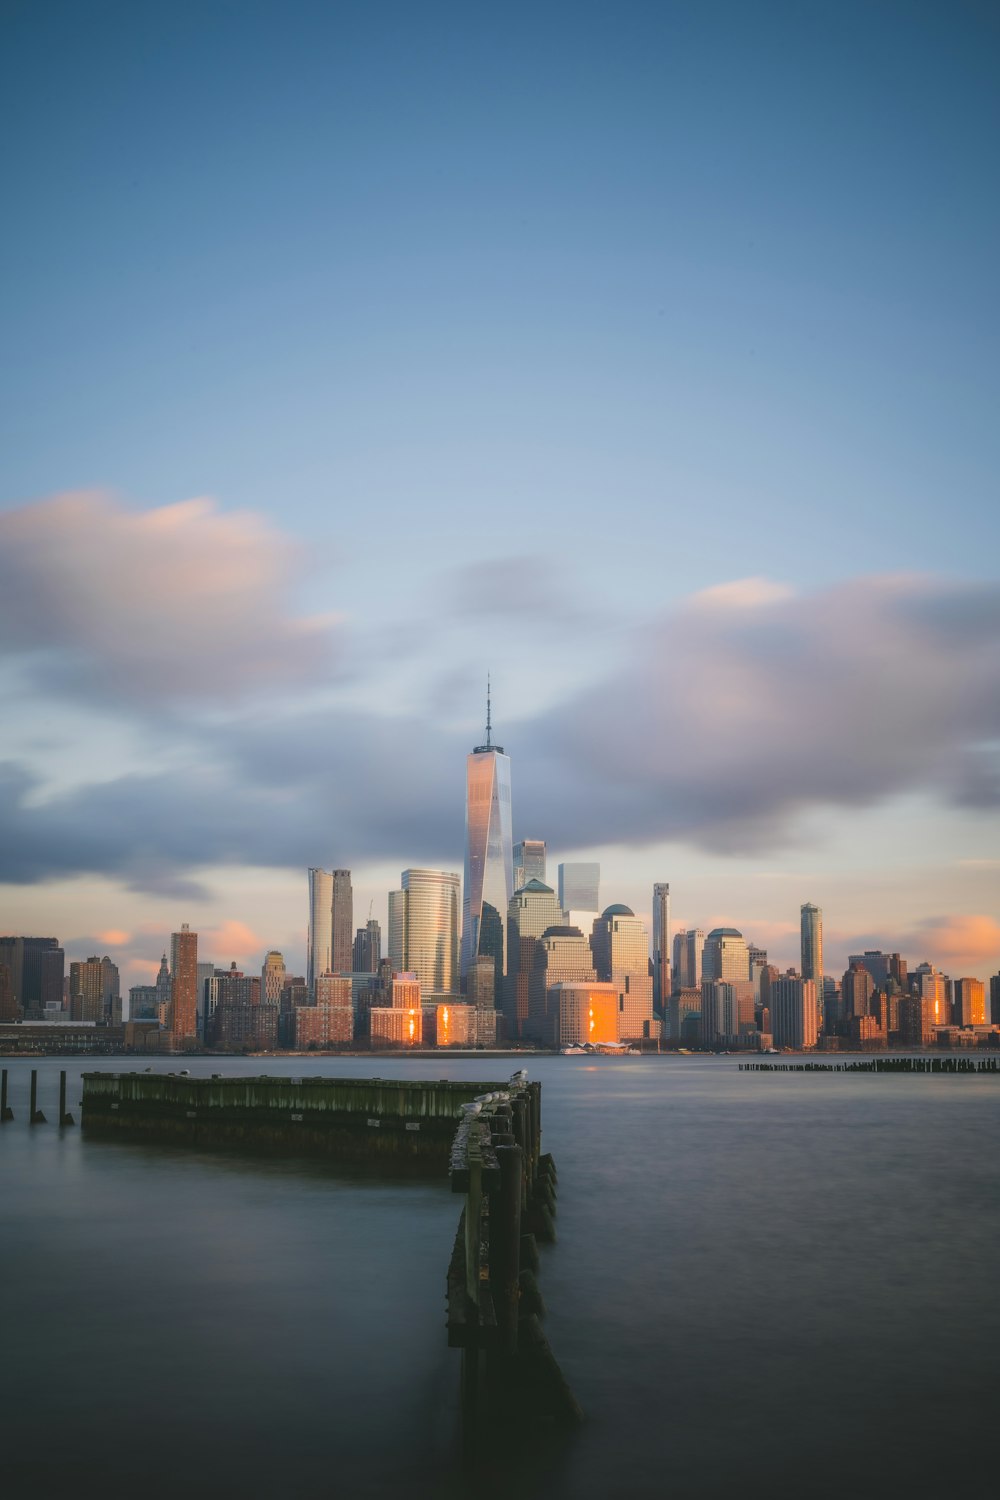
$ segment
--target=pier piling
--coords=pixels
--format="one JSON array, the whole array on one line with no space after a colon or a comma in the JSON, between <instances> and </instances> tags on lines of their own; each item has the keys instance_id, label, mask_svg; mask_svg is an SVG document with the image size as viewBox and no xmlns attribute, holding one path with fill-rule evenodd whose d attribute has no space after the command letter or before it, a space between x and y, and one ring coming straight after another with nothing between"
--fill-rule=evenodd
<instances>
[{"instance_id":1,"label":"pier piling","mask_svg":"<svg viewBox=\"0 0 1000 1500\"><path fill-rule=\"evenodd\" d=\"M66 1081L67 1075L65 1070L61 1070L59 1086L59 1127L71 1126L75 1124L74 1117L66 1108Z\"/></svg>"},{"instance_id":2,"label":"pier piling","mask_svg":"<svg viewBox=\"0 0 1000 1500\"><path fill-rule=\"evenodd\" d=\"M8 1105L8 1071L5 1067L0 1073L0 1123L5 1123L14 1119L13 1111Z\"/></svg>"},{"instance_id":3,"label":"pier piling","mask_svg":"<svg viewBox=\"0 0 1000 1500\"><path fill-rule=\"evenodd\" d=\"M43 1112L37 1108L37 1069L32 1069L30 1075L29 1123L32 1125L46 1123L46 1118Z\"/></svg>"}]
</instances>

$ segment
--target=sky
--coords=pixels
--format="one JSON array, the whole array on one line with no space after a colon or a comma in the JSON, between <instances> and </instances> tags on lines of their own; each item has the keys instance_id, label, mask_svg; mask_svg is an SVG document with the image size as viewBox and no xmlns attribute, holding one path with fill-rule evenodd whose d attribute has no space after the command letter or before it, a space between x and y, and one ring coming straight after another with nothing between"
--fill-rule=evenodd
<instances>
[{"instance_id":1,"label":"sky","mask_svg":"<svg viewBox=\"0 0 1000 1500\"><path fill-rule=\"evenodd\" d=\"M111 952L129 984L144 981L182 920L199 930L201 956L255 968L271 946L304 964L307 866L352 868L359 925L410 865L462 870L464 755L482 738L489 671L497 737L512 758L514 836L546 838L551 860L599 858L603 895L649 916L653 880L671 882L674 926L736 925L783 966L797 961L799 905L823 907L828 971L872 945L983 977L1000 969L1000 505L998 495L1000 12L990 3L513 3L76 3L0 3L0 105L5 215L0 250L0 931L59 935L72 958Z\"/></svg>"}]
</instances>

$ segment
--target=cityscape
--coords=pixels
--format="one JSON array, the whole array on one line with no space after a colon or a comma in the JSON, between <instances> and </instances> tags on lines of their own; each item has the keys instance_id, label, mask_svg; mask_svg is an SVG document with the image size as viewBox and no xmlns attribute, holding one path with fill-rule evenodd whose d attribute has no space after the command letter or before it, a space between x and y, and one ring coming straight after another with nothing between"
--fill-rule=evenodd
<instances>
[{"instance_id":1,"label":"cityscape","mask_svg":"<svg viewBox=\"0 0 1000 1500\"><path fill-rule=\"evenodd\" d=\"M1000 1047L1000 977L948 976L929 962L878 949L851 955L842 976L824 971L822 910L810 901L801 905L801 964L780 972L763 949L734 927L671 929L669 881L653 884L652 930L623 902L602 906L599 862L561 862L555 886L550 885L545 838L513 839L512 758L493 740L492 703L488 689L485 740L466 756L464 873L422 868L403 869L398 889L388 892L388 932L373 916L356 928L350 868L309 868L306 973L290 974L280 950L265 953L259 974L199 956L198 932L187 922L171 936L153 984L131 986L123 996L118 967L107 954L66 963L57 937L0 936L0 1051L235 1052L531 1048L555 1051L809 1051Z\"/></svg>"}]
</instances>

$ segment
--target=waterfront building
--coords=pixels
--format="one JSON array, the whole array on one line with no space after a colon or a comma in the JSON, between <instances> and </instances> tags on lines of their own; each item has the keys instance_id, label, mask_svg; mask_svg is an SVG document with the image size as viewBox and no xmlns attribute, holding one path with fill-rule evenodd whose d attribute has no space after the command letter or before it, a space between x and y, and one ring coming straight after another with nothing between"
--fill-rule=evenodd
<instances>
[{"instance_id":1,"label":"waterfront building","mask_svg":"<svg viewBox=\"0 0 1000 1500\"><path fill-rule=\"evenodd\" d=\"M401 890L389 893L389 955L393 973L411 972L417 975L424 993L428 995L457 995L459 991L458 922L460 881L457 873L425 869L408 869L401 873Z\"/></svg>"},{"instance_id":2,"label":"waterfront building","mask_svg":"<svg viewBox=\"0 0 1000 1500\"><path fill-rule=\"evenodd\" d=\"M370 1012L370 1040L373 1049L397 1046L420 1046L423 1039L423 1015L421 1007L419 1003L414 1007L373 1007Z\"/></svg>"},{"instance_id":3,"label":"waterfront building","mask_svg":"<svg viewBox=\"0 0 1000 1500\"><path fill-rule=\"evenodd\" d=\"M614 1043L620 1039L618 993L613 983L558 981L549 987L547 1007L554 1019L556 1026L555 1043L560 1046Z\"/></svg>"},{"instance_id":4,"label":"waterfront building","mask_svg":"<svg viewBox=\"0 0 1000 1500\"><path fill-rule=\"evenodd\" d=\"M293 1011L291 1045L295 1050L315 1050L338 1046L348 1045L354 1040L354 1011L351 1005L337 1004L317 1001L314 1005L300 1007Z\"/></svg>"},{"instance_id":5,"label":"waterfront building","mask_svg":"<svg viewBox=\"0 0 1000 1500\"><path fill-rule=\"evenodd\" d=\"M464 1047L475 1046L479 1039L478 1023L480 1014L475 1007L466 1003L452 1001L439 1003L435 1011L435 1045L439 1047L460 1046Z\"/></svg>"},{"instance_id":6,"label":"waterfront building","mask_svg":"<svg viewBox=\"0 0 1000 1500\"><path fill-rule=\"evenodd\" d=\"M106 954L103 958L93 956L84 961L73 962L70 967L70 1020L119 1025L122 1019L119 969Z\"/></svg>"},{"instance_id":7,"label":"waterfront building","mask_svg":"<svg viewBox=\"0 0 1000 1500\"><path fill-rule=\"evenodd\" d=\"M157 990L155 985L139 985L130 987L129 992L129 1021L158 1021L157 1000Z\"/></svg>"},{"instance_id":8,"label":"waterfront building","mask_svg":"<svg viewBox=\"0 0 1000 1500\"><path fill-rule=\"evenodd\" d=\"M7 968L10 976L10 999L7 1003L12 1010L18 1009L25 1020L42 1020L47 1009L61 1008L63 1003L63 982L65 970L65 954L56 937L5 936L0 938L0 963Z\"/></svg>"},{"instance_id":9,"label":"waterfront building","mask_svg":"<svg viewBox=\"0 0 1000 1500\"><path fill-rule=\"evenodd\" d=\"M551 987L562 980L571 981L596 982L598 977L594 967L590 942L577 927L560 925L548 929L534 945L532 970L529 983L529 1013L525 1031L530 1038L543 1045L554 1045L557 1039L558 1019L550 1008L548 997Z\"/></svg>"},{"instance_id":10,"label":"waterfront building","mask_svg":"<svg viewBox=\"0 0 1000 1500\"><path fill-rule=\"evenodd\" d=\"M351 975L337 975L330 974L317 977L315 989L315 1004L328 1007L353 1009L353 988Z\"/></svg>"},{"instance_id":11,"label":"waterfront building","mask_svg":"<svg viewBox=\"0 0 1000 1500\"><path fill-rule=\"evenodd\" d=\"M671 992L670 886L668 882L656 882L653 887L652 932L653 992L654 1005L661 1016L665 1016L667 1002Z\"/></svg>"},{"instance_id":12,"label":"waterfront building","mask_svg":"<svg viewBox=\"0 0 1000 1500\"><path fill-rule=\"evenodd\" d=\"M935 1037L933 1013L933 1001L914 994L903 994L899 1000L899 1025L901 1045L905 1047L926 1047L933 1044Z\"/></svg>"},{"instance_id":13,"label":"waterfront building","mask_svg":"<svg viewBox=\"0 0 1000 1500\"><path fill-rule=\"evenodd\" d=\"M987 1024L986 1009L986 994L984 982L975 978L963 977L954 982L954 1022L961 1027L977 1026Z\"/></svg>"},{"instance_id":14,"label":"waterfront building","mask_svg":"<svg viewBox=\"0 0 1000 1500\"><path fill-rule=\"evenodd\" d=\"M187 1046L197 1040L197 936L185 922L180 931L171 934L171 950L170 969L171 981L170 1026L175 1045Z\"/></svg>"},{"instance_id":15,"label":"waterfront building","mask_svg":"<svg viewBox=\"0 0 1000 1500\"><path fill-rule=\"evenodd\" d=\"M727 981L704 979L701 988L701 1040L704 1045L732 1047L745 1045L756 1030L754 1019L755 1000L753 986L749 979Z\"/></svg>"},{"instance_id":16,"label":"waterfront building","mask_svg":"<svg viewBox=\"0 0 1000 1500\"><path fill-rule=\"evenodd\" d=\"M217 1004L212 1019L213 1046L223 1050L234 1051L271 1051L277 1046L279 1009L277 1004L255 1003L243 1000L226 998ZM259 992L259 979L255 976L247 982L256 985Z\"/></svg>"},{"instance_id":17,"label":"waterfront building","mask_svg":"<svg viewBox=\"0 0 1000 1500\"><path fill-rule=\"evenodd\" d=\"M554 891L541 880L532 879L511 897L507 911L507 974L503 989L503 1009L508 1040L520 1039L528 1034L531 974L533 967L535 945L548 929L566 925L566 919Z\"/></svg>"},{"instance_id":18,"label":"waterfront building","mask_svg":"<svg viewBox=\"0 0 1000 1500\"><path fill-rule=\"evenodd\" d=\"M531 880L546 881L546 843L542 840L524 840L515 844L513 850L514 890L519 890Z\"/></svg>"},{"instance_id":19,"label":"waterfront building","mask_svg":"<svg viewBox=\"0 0 1000 1500\"><path fill-rule=\"evenodd\" d=\"M494 954L497 974L506 972L506 947L504 920L513 891L513 862L510 758L492 741L491 702L488 691L486 740L467 756L466 817L466 840L461 949L461 972L463 979L476 957L485 952Z\"/></svg>"},{"instance_id":20,"label":"waterfront building","mask_svg":"<svg viewBox=\"0 0 1000 1500\"><path fill-rule=\"evenodd\" d=\"M771 981L769 1006L771 1027L775 1045L799 1050L816 1046L819 1031L815 981L790 971Z\"/></svg>"},{"instance_id":21,"label":"waterfront building","mask_svg":"<svg viewBox=\"0 0 1000 1500\"><path fill-rule=\"evenodd\" d=\"M0 961L0 1023L10 1023L19 1021L21 1017L21 1010L15 999L11 970L9 964L5 961Z\"/></svg>"},{"instance_id":22,"label":"waterfront building","mask_svg":"<svg viewBox=\"0 0 1000 1500\"><path fill-rule=\"evenodd\" d=\"M566 912L575 911L599 913L600 862L567 862L558 865L558 898L560 907Z\"/></svg>"},{"instance_id":23,"label":"waterfront building","mask_svg":"<svg viewBox=\"0 0 1000 1500\"><path fill-rule=\"evenodd\" d=\"M591 943L594 965L598 978L615 986L618 994L619 1012L618 1032L621 1039L636 1040L656 1034L653 1024L653 979L650 973L649 937L644 924L627 906L619 903L609 906L593 924Z\"/></svg>"},{"instance_id":24,"label":"waterfront building","mask_svg":"<svg viewBox=\"0 0 1000 1500\"><path fill-rule=\"evenodd\" d=\"M703 980L721 980L732 983L749 980L749 958L747 945L741 933L733 928L718 928L710 931L704 943L702 962Z\"/></svg>"}]
</instances>

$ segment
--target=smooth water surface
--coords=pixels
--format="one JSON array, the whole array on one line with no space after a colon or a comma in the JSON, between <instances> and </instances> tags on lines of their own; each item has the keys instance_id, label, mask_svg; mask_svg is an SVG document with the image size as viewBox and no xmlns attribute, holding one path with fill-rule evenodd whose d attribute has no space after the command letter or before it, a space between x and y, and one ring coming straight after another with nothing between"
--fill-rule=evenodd
<instances>
[{"instance_id":1,"label":"smooth water surface","mask_svg":"<svg viewBox=\"0 0 1000 1500\"><path fill-rule=\"evenodd\" d=\"M547 1335L589 1419L573 1438L524 1453L500 1443L474 1476L463 1475L457 1458L457 1353L446 1348L443 1285L461 1202L441 1184L390 1180L317 1162L92 1140L75 1129L26 1125L30 1060L7 1060L16 1119L0 1131L0 1206L3 1453L0 1482L5 1497L71 1493L92 1479L106 1496L454 1497L777 1496L973 1495L993 1486L996 1466L989 1453L998 1394L996 1263L1000 1245L999 1078L739 1073L735 1058L549 1059L527 1062L543 1086L544 1141L559 1166L559 1244L544 1251L540 1282L548 1306ZM503 1060L196 1059L191 1072L500 1078L510 1071ZM70 1072L69 1104L78 1118L82 1068L122 1069L122 1060L38 1060L41 1108L55 1121L59 1066Z\"/></svg>"}]
</instances>

